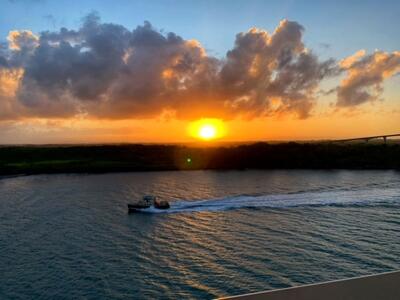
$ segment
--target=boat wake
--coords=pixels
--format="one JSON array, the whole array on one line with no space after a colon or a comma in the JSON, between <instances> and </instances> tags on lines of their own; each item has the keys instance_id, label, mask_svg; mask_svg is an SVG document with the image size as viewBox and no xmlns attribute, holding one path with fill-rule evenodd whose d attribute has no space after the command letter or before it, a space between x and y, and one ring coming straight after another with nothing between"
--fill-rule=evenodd
<instances>
[{"instance_id":1,"label":"boat wake","mask_svg":"<svg viewBox=\"0 0 400 300\"><path fill-rule=\"evenodd\" d=\"M208 211L212 212L239 209L285 208L295 207L320 206L365 206L400 205L400 188L372 188L374 189L350 190L329 191L321 192L307 192L292 194L280 194L252 196L237 196L214 199L191 201L177 201L171 202L171 208L167 210L159 210L152 207L142 212L150 213L173 213L196 212Z\"/></svg>"}]
</instances>

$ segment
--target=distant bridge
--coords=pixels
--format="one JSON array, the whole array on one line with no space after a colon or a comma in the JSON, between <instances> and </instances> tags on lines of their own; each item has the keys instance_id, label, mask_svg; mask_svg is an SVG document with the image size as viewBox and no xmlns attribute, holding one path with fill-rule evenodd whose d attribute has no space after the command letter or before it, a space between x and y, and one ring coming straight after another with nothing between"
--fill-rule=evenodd
<instances>
[{"instance_id":1,"label":"distant bridge","mask_svg":"<svg viewBox=\"0 0 400 300\"><path fill-rule=\"evenodd\" d=\"M342 142L359 141L357 140L368 142L369 140L376 139L381 139L381 137L386 145L387 141L387 138L394 137L400 137L400 133L396 134L384 135L371 136L354 138L335 140L332 141L334 142Z\"/></svg>"}]
</instances>

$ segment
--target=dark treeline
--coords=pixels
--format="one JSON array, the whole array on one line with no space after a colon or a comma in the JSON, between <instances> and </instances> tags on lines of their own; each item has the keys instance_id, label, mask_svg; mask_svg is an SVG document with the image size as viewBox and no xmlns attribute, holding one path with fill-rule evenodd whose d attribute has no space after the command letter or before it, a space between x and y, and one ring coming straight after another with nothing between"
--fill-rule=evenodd
<instances>
[{"instance_id":1,"label":"dark treeline","mask_svg":"<svg viewBox=\"0 0 400 300\"><path fill-rule=\"evenodd\" d=\"M223 170L232 169L333 169L400 169L400 144L396 143L387 144L347 143L298 143L291 142L277 144L259 143L226 147L209 147L205 148L167 145L116 145L84 146L8 146L0 147L0 174L5 175L17 174L68 173L73 172L82 173L137 171L168 170L213 169Z\"/></svg>"}]
</instances>

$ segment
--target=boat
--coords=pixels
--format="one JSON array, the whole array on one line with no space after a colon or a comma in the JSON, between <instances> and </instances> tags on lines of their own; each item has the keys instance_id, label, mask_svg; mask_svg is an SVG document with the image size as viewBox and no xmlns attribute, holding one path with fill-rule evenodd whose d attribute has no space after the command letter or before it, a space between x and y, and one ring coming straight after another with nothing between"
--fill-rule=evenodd
<instances>
[{"instance_id":1,"label":"boat","mask_svg":"<svg viewBox=\"0 0 400 300\"><path fill-rule=\"evenodd\" d=\"M157 199L157 197L152 195L144 195L142 199L134 203L130 203L126 206L128 206L128 210L130 213L133 212L137 212L144 211L147 209L151 208L152 206L157 209L162 209L162 210L170 208L170 205L168 201L164 200Z\"/></svg>"}]
</instances>

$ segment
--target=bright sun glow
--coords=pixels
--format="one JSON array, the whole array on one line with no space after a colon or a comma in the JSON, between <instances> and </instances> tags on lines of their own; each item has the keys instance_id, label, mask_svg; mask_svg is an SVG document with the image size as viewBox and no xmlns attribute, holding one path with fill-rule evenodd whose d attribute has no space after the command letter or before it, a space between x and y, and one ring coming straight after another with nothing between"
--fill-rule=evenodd
<instances>
[{"instance_id":1,"label":"bright sun glow","mask_svg":"<svg viewBox=\"0 0 400 300\"><path fill-rule=\"evenodd\" d=\"M199 132L199 136L203 138L204 139L211 139L215 137L216 135L216 128L212 125L204 125L200 128Z\"/></svg>"},{"instance_id":2,"label":"bright sun glow","mask_svg":"<svg viewBox=\"0 0 400 300\"><path fill-rule=\"evenodd\" d=\"M208 141L211 140L222 137L225 135L225 127L222 121L218 119L202 119L191 123L188 128L189 134L193 137Z\"/></svg>"}]
</instances>

